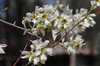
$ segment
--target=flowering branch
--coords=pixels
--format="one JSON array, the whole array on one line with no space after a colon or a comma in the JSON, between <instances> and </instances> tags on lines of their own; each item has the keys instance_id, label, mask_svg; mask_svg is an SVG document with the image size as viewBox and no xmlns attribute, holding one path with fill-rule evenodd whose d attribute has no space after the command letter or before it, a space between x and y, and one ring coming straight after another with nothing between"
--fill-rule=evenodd
<instances>
[{"instance_id":1,"label":"flowering branch","mask_svg":"<svg viewBox=\"0 0 100 66\"><path fill-rule=\"evenodd\" d=\"M61 8L64 6L58 3L55 7L51 5L45 5L42 7L40 7L36 6L35 11L36 12L30 13L31 12L26 13L26 17L23 18L22 23L23 24L25 29L24 34L29 33L31 35L36 35L43 34L41 35L45 36L45 32L48 31L52 31L53 40L55 40L59 34L60 36L61 34L61 38L54 44L53 45L51 48L46 48L46 47L49 42L49 40L45 40L44 43L41 38L36 40L31 40L32 44L33 45L30 45L31 50L29 51L24 51L22 52L23 56L20 58L28 58L29 61L28 64L31 63L35 64L33 65L38 65L39 63L44 64L47 59L46 55L52 55L52 51L54 47L58 44L59 44L60 40L61 41L63 42L61 43L64 48L66 48L69 54L73 54L74 55L80 51L81 51L83 45L85 45L85 43L83 43L84 39L83 41L82 36L78 35L77 34L84 31L87 28L91 26L92 27L94 26L95 22L93 19L93 17L97 16L94 14L90 14L92 10L96 9L94 7L94 3L92 6L89 12L88 13L87 9L83 8L80 9L80 11L79 13L77 9L76 12L76 14L72 14L72 10L68 8L70 7L68 6L65 8ZM65 41L67 42L64 41L65 37L70 33L71 37L70 36L70 40L69 42ZM74 36L73 34L77 35L76 37L72 37ZM30 27L27 27L27 23L28 25ZM31 23L33 24L30 24Z\"/></svg>"},{"instance_id":2,"label":"flowering branch","mask_svg":"<svg viewBox=\"0 0 100 66\"><path fill-rule=\"evenodd\" d=\"M60 1L61 0L57 0L57 5L53 6L54 5L45 5L42 7L40 7L36 6L35 11L36 12L29 13L31 12L26 13L26 17L23 17L22 23L24 26L24 28L20 27L0 19L1 22L8 25L12 26L19 29L24 30L24 36L27 33L31 35L32 36L34 35L40 38L35 40L31 40L29 41L33 44L30 45L31 50L29 51L25 50L29 42L28 40L28 42L24 48L24 50L20 53L22 53L14 64L13 66L15 66L20 59L21 58L28 58L28 64L33 63L34 65L45 64L45 62L47 59L47 55L53 56L52 55L53 49L56 45L60 44L62 46L67 50L68 54L72 54L74 55L83 50L82 49L83 45L85 45L84 40L81 35L78 35L78 33L85 31L85 29L89 27L93 27L96 23L93 18L94 17L97 15L93 13L91 15L91 12L99 6L100 6L100 0L91 1L91 8L89 12L88 11L87 9L83 8L82 7L79 11L77 10L76 9L76 14L74 14L72 13L72 9L69 9L69 6L68 6L64 8L63 9L63 5L59 3ZM46 31L51 31L54 42L56 38L60 35L61 37L58 41L53 44L52 47L48 48L46 48L50 41L48 40L42 41L43 39L38 35L42 34L42 36L45 36ZM69 34L70 34L70 38L69 38L70 40L69 41L65 41L65 37ZM5 9L4 12L6 9L5 7Z\"/></svg>"},{"instance_id":3,"label":"flowering branch","mask_svg":"<svg viewBox=\"0 0 100 66\"><path fill-rule=\"evenodd\" d=\"M86 19L88 15L89 15L92 10L90 10L84 18L75 25L67 32L65 33L67 34L63 35L64 36L60 38L52 47L53 48L58 44L59 44L60 41L67 36L70 32L71 31L80 23L85 19Z\"/></svg>"}]
</instances>

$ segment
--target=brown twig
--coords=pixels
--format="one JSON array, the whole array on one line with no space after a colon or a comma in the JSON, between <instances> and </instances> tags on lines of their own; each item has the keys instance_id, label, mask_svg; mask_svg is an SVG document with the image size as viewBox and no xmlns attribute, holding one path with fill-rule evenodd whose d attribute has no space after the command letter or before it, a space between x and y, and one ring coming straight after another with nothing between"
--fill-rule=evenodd
<instances>
[{"instance_id":1,"label":"brown twig","mask_svg":"<svg viewBox=\"0 0 100 66\"><path fill-rule=\"evenodd\" d=\"M16 65L20 59L22 55L21 53L20 55L13 65L13 66L17 66ZM23 51L25 51L29 43L29 41L28 39L27 43L24 48ZM31 37L29 37L30 40Z\"/></svg>"}]
</instances>

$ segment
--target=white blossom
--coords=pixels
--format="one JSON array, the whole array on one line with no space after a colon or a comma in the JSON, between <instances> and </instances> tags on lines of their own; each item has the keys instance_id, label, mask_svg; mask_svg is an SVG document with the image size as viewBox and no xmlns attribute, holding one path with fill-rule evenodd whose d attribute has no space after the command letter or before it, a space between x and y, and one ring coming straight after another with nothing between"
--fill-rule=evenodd
<instances>
[{"instance_id":1,"label":"white blossom","mask_svg":"<svg viewBox=\"0 0 100 66\"><path fill-rule=\"evenodd\" d=\"M94 9L99 6L100 6L100 0L94 0L89 2L91 3L93 9Z\"/></svg>"},{"instance_id":2,"label":"white blossom","mask_svg":"<svg viewBox=\"0 0 100 66\"><path fill-rule=\"evenodd\" d=\"M82 39L82 36L78 35L74 38L74 36L72 36L70 37L70 41L68 42L64 42L64 47L66 48L68 53L71 54L75 55L76 54L80 52L82 52L82 46L86 44L82 43L85 41Z\"/></svg>"},{"instance_id":3,"label":"white blossom","mask_svg":"<svg viewBox=\"0 0 100 66\"><path fill-rule=\"evenodd\" d=\"M30 46L31 50L29 51L22 51L23 56L20 58L28 58L29 62L29 63L33 63L34 65L38 65L40 63L45 64L45 62L47 59L47 55L53 56L52 55L52 48L46 48L49 42L50 41L46 40L44 42L40 39L38 40L36 40L32 41L31 39L32 44Z\"/></svg>"}]
</instances>

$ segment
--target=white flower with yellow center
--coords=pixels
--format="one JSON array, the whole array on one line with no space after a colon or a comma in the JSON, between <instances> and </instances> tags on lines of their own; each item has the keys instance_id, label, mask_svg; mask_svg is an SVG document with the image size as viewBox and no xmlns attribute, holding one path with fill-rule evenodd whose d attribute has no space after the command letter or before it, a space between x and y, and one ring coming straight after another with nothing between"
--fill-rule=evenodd
<instances>
[{"instance_id":1,"label":"white flower with yellow center","mask_svg":"<svg viewBox=\"0 0 100 66\"><path fill-rule=\"evenodd\" d=\"M40 39L38 40L36 40L32 41L31 39L32 45L30 45L31 51L22 51L23 56L20 58L28 58L29 62L29 63L33 63L34 65L38 65L40 63L45 64L45 62L47 59L47 55L53 56L52 55L52 50L54 49L50 48L46 48L49 42L48 40L44 41L44 42Z\"/></svg>"}]
</instances>

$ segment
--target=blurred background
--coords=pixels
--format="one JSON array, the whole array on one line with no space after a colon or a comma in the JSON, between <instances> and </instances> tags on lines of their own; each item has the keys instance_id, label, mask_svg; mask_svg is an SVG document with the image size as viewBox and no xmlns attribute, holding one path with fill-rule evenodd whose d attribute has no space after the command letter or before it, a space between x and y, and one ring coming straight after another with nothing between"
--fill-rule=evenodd
<instances>
[{"instance_id":1,"label":"blurred background","mask_svg":"<svg viewBox=\"0 0 100 66\"><path fill-rule=\"evenodd\" d=\"M53 52L54 56L50 57L48 57L48 60L47 60L45 65L42 66L100 66L100 15L96 15L98 16L95 18L94 18L97 24L94 27L86 29L86 31L82 33L81 34L85 40L86 44L83 48L83 51L85 52L76 55L75 57L72 56L67 54L63 48L55 49L54 54ZM6 54L0 55L0 66L12 66L19 56L20 54L20 50L24 50L23 49L25 46L29 38L29 35L23 36L23 31L19 29L12 27L11 26L0 23L0 44L6 43L7 45L6 49L5 47ZM11 23L12 23L16 22L16 26L17 25L21 27L23 27L22 23L21 20L22 22L22 17L26 15L27 12L33 12L36 5L41 6L45 4L51 4L55 5L56 4L56 0L0 0L0 11L2 11L5 7L9 7L9 9L5 12L0 15L0 19L2 19ZM90 0L60 0L63 5L64 3L64 8L67 5L69 5L72 10L73 8L73 12L74 14L76 9L80 9L81 7L85 8L90 9ZM20 60L17 64L16 66L26 66L24 65L28 62L26 60L22 59L20 59Z\"/></svg>"}]
</instances>

